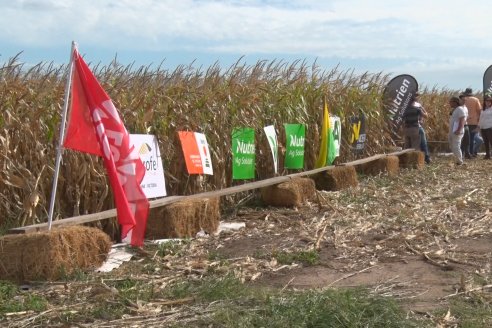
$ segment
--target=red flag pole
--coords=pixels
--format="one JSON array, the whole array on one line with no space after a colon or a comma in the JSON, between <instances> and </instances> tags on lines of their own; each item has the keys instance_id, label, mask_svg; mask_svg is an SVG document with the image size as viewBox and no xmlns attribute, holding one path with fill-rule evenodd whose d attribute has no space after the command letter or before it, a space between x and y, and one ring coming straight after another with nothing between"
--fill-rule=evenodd
<instances>
[{"instance_id":1,"label":"red flag pole","mask_svg":"<svg viewBox=\"0 0 492 328\"><path fill-rule=\"evenodd\" d=\"M48 222L48 230L51 230L54 208L55 199L60 166L63 152L63 143L65 136L66 119L69 105L69 101L70 91L72 81L73 61L73 55L74 51L77 47L76 41L72 41L70 56L68 75L67 81L65 86L64 103L60 128L59 138L55 163L55 171L53 180L51 196L49 209Z\"/></svg>"}]
</instances>

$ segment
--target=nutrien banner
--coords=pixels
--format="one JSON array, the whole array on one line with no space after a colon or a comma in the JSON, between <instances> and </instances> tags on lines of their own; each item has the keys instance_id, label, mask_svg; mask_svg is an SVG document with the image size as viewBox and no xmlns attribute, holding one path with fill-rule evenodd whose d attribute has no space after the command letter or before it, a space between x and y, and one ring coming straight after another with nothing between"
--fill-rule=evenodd
<instances>
[{"instance_id":1,"label":"nutrien banner","mask_svg":"<svg viewBox=\"0 0 492 328\"><path fill-rule=\"evenodd\" d=\"M483 92L484 96L488 94L488 95L492 95L492 65L488 67L484 74L483 79Z\"/></svg>"},{"instance_id":2,"label":"nutrien banner","mask_svg":"<svg viewBox=\"0 0 492 328\"><path fill-rule=\"evenodd\" d=\"M305 138L305 126L302 124L284 124L286 135L286 151L284 164L285 168L292 169L304 169L304 160Z\"/></svg>"},{"instance_id":3,"label":"nutrien banner","mask_svg":"<svg viewBox=\"0 0 492 328\"><path fill-rule=\"evenodd\" d=\"M389 128L393 138L399 138L398 131L402 122L402 117L404 112L411 102L413 97L418 89L418 84L415 78L410 75L405 74L397 76L390 81L385 88L383 94L383 102L384 114L387 119L389 126Z\"/></svg>"},{"instance_id":4,"label":"nutrien banner","mask_svg":"<svg viewBox=\"0 0 492 328\"><path fill-rule=\"evenodd\" d=\"M255 176L255 131L251 128L235 128L232 133L233 175L233 180L246 179L253 179Z\"/></svg>"}]
</instances>

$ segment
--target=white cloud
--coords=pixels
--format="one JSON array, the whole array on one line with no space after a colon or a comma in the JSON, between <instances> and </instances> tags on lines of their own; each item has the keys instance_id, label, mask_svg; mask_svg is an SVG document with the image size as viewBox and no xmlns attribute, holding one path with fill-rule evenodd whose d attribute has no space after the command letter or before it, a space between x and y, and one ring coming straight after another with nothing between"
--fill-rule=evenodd
<instances>
[{"instance_id":1,"label":"white cloud","mask_svg":"<svg viewBox=\"0 0 492 328\"><path fill-rule=\"evenodd\" d=\"M380 1L371 3L359 0L345 1L331 1L329 5L316 1L196 1L188 0L176 1L130 0L112 1L16 0L4 8L7 12L0 23L0 28L5 31L0 38L7 40L15 37L20 44L57 44L60 36L70 37L109 47L115 43L130 41L129 47L137 46L145 48L166 49L167 43L176 49L197 41L199 48L208 43L222 51L245 52L260 51L315 53L318 57L328 50L337 55L368 56L370 51L380 56L401 56L405 51L410 53L414 51L411 46L429 40L438 45L456 41L472 44L469 40L478 41L487 35L487 15L478 11L463 11L459 5L450 6L447 1Z\"/></svg>"},{"instance_id":2,"label":"white cloud","mask_svg":"<svg viewBox=\"0 0 492 328\"><path fill-rule=\"evenodd\" d=\"M456 65L467 65L477 67L486 63L492 50L492 44L488 42L489 12L478 8L488 8L489 1L474 1L472 10L464 10L470 5L469 1L455 0L452 4L446 0L422 1L381 0L377 1L355 0L312 1L248 0L213 1L209 0L113 0L107 1L83 0L0 0L0 8L3 14L0 23L0 44L17 45L21 51L24 47L38 47L46 49L67 44L71 40L76 40L82 45L95 48L165 52L182 50L220 54L244 55L253 54L284 54L325 58L350 58L400 60L407 63L398 68L417 71L421 69L451 69Z\"/></svg>"}]
</instances>

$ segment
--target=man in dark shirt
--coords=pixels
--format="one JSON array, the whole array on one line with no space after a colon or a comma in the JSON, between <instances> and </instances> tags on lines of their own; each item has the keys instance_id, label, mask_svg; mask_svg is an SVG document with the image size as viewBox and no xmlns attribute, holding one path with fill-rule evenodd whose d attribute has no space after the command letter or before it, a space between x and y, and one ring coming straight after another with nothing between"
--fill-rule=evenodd
<instances>
[{"instance_id":1,"label":"man in dark shirt","mask_svg":"<svg viewBox=\"0 0 492 328\"><path fill-rule=\"evenodd\" d=\"M428 116L422 111L420 107L415 106L415 98L411 102L410 106L408 106L403 115L403 125L404 143L404 148L412 148L420 151L420 144L421 142L419 132L419 122L422 117Z\"/></svg>"}]
</instances>

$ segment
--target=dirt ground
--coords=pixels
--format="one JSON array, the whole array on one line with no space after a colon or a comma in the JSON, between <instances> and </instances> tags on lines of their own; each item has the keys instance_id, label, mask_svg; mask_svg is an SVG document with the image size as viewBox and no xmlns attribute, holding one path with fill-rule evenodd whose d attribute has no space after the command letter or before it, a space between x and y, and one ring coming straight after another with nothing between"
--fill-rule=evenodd
<instances>
[{"instance_id":1,"label":"dirt ground","mask_svg":"<svg viewBox=\"0 0 492 328\"><path fill-rule=\"evenodd\" d=\"M490 177L492 162L480 158L467 161L464 167L455 167L450 156L434 157L434 162L423 170L403 170L398 177L360 177L359 187L338 192L320 192L320 203L297 209L263 209L256 211L241 208L233 220L246 222L246 228L229 236L222 236L214 245L219 253L226 258L255 258L281 251L294 252L309 249L318 249L320 261L315 265L296 264L281 268L277 267L264 273L255 281L258 285L295 289L368 286L375 294L399 298L408 310L423 313L447 306L449 299L470 291L487 291L492 277L490 271L492 252L491 198L492 192L492 181Z\"/></svg>"},{"instance_id":2,"label":"dirt ground","mask_svg":"<svg viewBox=\"0 0 492 328\"><path fill-rule=\"evenodd\" d=\"M484 259L482 263L471 263L456 261L444 261L439 264L427 259L425 256L408 254L392 258L379 258L375 256L372 262L366 267L355 266L351 258L341 255L333 245L325 245L319 250L320 258L319 264L313 266L297 267L287 270L266 273L257 284L279 288L295 288L300 289L319 288L354 287L371 287L375 294L394 297L401 300L406 300L405 307L409 310L416 312L424 313L447 306L447 298L452 297L457 293L466 291L462 284L463 278L470 279L475 275L482 277L480 272L489 269L492 246L492 237L485 236L474 239L466 238L454 240L456 247L454 251L477 258ZM240 240L236 245L227 245L228 249L227 253L237 252L246 256L253 256L257 250L247 253L243 251L251 246L246 240ZM267 238L262 244L262 250L272 240ZM363 247L371 245L369 239ZM274 248L279 247L273 243L269 245ZM378 240L373 240L373 245L377 244ZM237 248L245 246L242 250ZM258 243L263 241L256 239Z\"/></svg>"},{"instance_id":3,"label":"dirt ground","mask_svg":"<svg viewBox=\"0 0 492 328\"><path fill-rule=\"evenodd\" d=\"M254 198L223 213L223 222L242 222L246 226L238 230L225 230L216 235L193 238L179 253L157 256L156 246L148 246L131 260L109 273L99 273L89 277L90 281L55 284L42 284L32 288L33 292L48 297L51 309L42 315L54 318L57 312L69 310L75 313L92 301L97 290L102 285L110 296L115 290L107 287L110 282L130 278L153 283L155 295L181 279L202 279L208 275L232 273L246 283L261 287L271 287L279 289L318 289L344 287L366 287L372 294L399 299L406 310L418 314L429 315L437 309L446 309L451 299L473 292L488 294L491 288L492 228L492 185L490 177L492 161L480 159L468 160L464 166L456 167L449 156L433 156L433 163L420 170L403 169L398 176L359 176L359 187L333 192L319 192L317 201L298 208L282 208L264 207ZM155 310L164 301L150 299L145 305L139 304L135 315L104 322L104 327L119 326L145 320L159 320L163 325L169 313ZM34 317L39 321L40 313L28 313L20 315L13 315L3 322L13 326L21 326ZM172 311L173 322L189 315L190 307ZM316 262L308 263L301 254L319 254ZM287 254L294 256L293 261L280 261L281 256ZM97 326L97 321L79 326Z\"/></svg>"}]
</instances>

